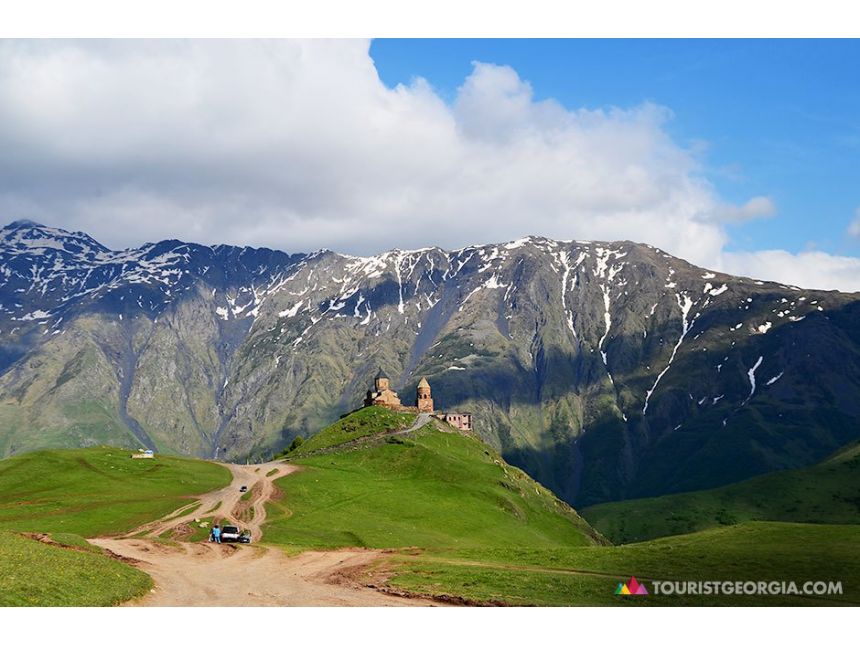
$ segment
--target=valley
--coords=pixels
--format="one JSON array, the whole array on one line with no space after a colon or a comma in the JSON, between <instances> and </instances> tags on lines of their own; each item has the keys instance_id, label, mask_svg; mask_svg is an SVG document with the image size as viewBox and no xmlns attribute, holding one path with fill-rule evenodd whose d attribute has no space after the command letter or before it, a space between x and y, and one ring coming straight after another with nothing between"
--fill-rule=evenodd
<instances>
[{"instance_id":1,"label":"valley","mask_svg":"<svg viewBox=\"0 0 860 646\"><path fill-rule=\"evenodd\" d=\"M432 418L417 424L371 407L346 416L276 462L243 465L215 463L157 455L154 460L133 460L127 451L111 448L35 452L0 461L0 572L7 584L0 599L3 605L283 606L288 605L382 606L395 605L854 605L860 602L860 571L855 558L860 528L849 515L817 523L761 521L739 518L736 524L613 546L579 514L476 437ZM721 580L839 581L842 594L778 594L770 596L655 595L620 597L612 592L632 575L649 587L656 581ZM253 532L251 545L207 543L208 526L215 522L233 522ZM835 480L854 464L856 449L849 450L813 469L834 469ZM657 501L651 502L650 519L660 519ZM612 508L603 511L599 524L606 527ZM668 496L667 508L680 506ZM111 503L95 505L94 496Z\"/></svg>"},{"instance_id":2,"label":"valley","mask_svg":"<svg viewBox=\"0 0 860 646\"><path fill-rule=\"evenodd\" d=\"M582 512L589 522L615 543L626 543L754 521L773 521L827 524L860 524L860 447L855 443L815 465L803 469L780 471L718 488L646 499L637 499L585 508Z\"/></svg>"}]
</instances>

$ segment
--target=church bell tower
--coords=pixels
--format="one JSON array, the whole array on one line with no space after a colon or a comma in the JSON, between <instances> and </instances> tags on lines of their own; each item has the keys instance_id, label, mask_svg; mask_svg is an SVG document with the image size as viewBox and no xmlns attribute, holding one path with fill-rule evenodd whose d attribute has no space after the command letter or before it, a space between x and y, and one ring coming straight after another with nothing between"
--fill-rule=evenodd
<instances>
[{"instance_id":1,"label":"church bell tower","mask_svg":"<svg viewBox=\"0 0 860 646\"><path fill-rule=\"evenodd\" d=\"M434 404L432 399L430 386L426 379L422 377L417 387L417 401L416 403L419 413L432 413L434 410Z\"/></svg>"}]
</instances>

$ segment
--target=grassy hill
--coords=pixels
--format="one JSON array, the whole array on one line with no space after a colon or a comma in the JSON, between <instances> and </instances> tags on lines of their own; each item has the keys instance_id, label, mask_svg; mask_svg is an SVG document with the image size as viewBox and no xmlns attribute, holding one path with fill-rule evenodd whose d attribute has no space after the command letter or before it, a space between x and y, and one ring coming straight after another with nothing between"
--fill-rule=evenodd
<instances>
[{"instance_id":1,"label":"grassy hill","mask_svg":"<svg viewBox=\"0 0 860 646\"><path fill-rule=\"evenodd\" d=\"M454 595L482 603L497 602L515 605L666 606L860 605L860 565L855 557L860 538L860 526L753 522L628 545L595 547L576 547L556 550L534 549L520 550L498 549L467 551L449 554L395 555L384 567L395 572L388 585L417 594ZM652 581L794 581L799 585L807 581L842 582L843 593L827 595L655 595ZM647 585L649 596L614 596L616 585L632 576Z\"/></svg>"},{"instance_id":2,"label":"grassy hill","mask_svg":"<svg viewBox=\"0 0 860 646\"><path fill-rule=\"evenodd\" d=\"M363 576L369 582L408 594L461 597L472 602L523 605L807 605L860 604L860 565L855 558L860 535L856 506L860 447L850 447L815 467L765 476L710 492L625 503L620 517L635 517L636 505L644 504L645 513L701 514L700 521L714 523L715 511L732 508L737 524L612 547L567 505L476 438L455 432L437 420L405 436L386 432L411 425L414 416L401 417L382 409L367 409L348 416L306 442L312 448L290 454L302 470L277 481L283 495L269 505L264 541L295 550L355 546L391 549L391 553ZM0 605L112 605L147 591L152 583L146 574L109 558L80 537L125 531L183 505L188 496L227 485L228 471L212 463L160 456L155 462L131 460L125 450L100 448L36 452L0 462ZM612 592L632 575L652 589L653 580L841 581L842 595L770 596L677 596L617 597ZM752 522L739 512L792 515L819 523ZM16 532L50 533L51 545Z\"/></svg>"},{"instance_id":3,"label":"grassy hill","mask_svg":"<svg viewBox=\"0 0 860 646\"><path fill-rule=\"evenodd\" d=\"M415 414L395 412L379 406L372 406L360 409L344 417L312 436L290 454L291 458L310 454L321 450L328 449L386 431L394 431L407 428L417 419Z\"/></svg>"},{"instance_id":4,"label":"grassy hill","mask_svg":"<svg viewBox=\"0 0 860 646\"><path fill-rule=\"evenodd\" d=\"M72 544L73 549L49 544L10 532L0 530L0 579L4 583L0 588L0 606L102 606L113 605L144 593L153 586L149 575L126 564L102 555L99 550L74 537L58 536L66 545Z\"/></svg>"},{"instance_id":5,"label":"grassy hill","mask_svg":"<svg viewBox=\"0 0 860 646\"><path fill-rule=\"evenodd\" d=\"M581 513L596 529L616 543L648 540L657 537L688 533L710 528L757 520L842 524L860 524L860 444L853 444L823 462L807 468L777 472L718 488L672 495L602 504L582 509Z\"/></svg>"},{"instance_id":6,"label":"grassy hill","mask_svg":"<svg viewBox=\"0 0 860 646\"><path fill-rule=\"evenodd\" d=\"M156 460L132 460L125 449L101 448L38 451L0 461L0 529L33 532L65 532L87 537L124 532L165 514L187 503L187 497L225 486L232 480L229 471L222 466L198 460L159 455Z\"/></svg>"},{"instance_id":7,"label":"grassy hill","mask_svg":"<svg viewBox=\"0 0 860 646\"><path fill-rule=\"evenodd\" d=\"M375 411L360 411L323 430L307 443L328 449L308 456L295 451L290 460L304 469L277 481L284 496L270 504L264 540L296 549L356 546L391 549L391 554L362 576L365 582L408 594L457 597L476 603L524 605L823 605L838 603L860 603L860 569L854 556L860 537L860 526L750 522L630 545L610 546L574 511L475 437L445 431L448 427L435 422L409 434L393 436L385 433L393 424ZM617 585L633 576L649 585L654 580L842 581L843 595L805 596L679 596L617 597L613 593ZM834 468L849 469L853 454L846 453Z\"/></svg>"},{"instance_id":8,"label":"grassy hill","mask_svg":"<svg viewBox=\"0 0 860 646\"><path fill-rule=\"evenodd\" d=\"M381 409L364 409L344 418L307 441L290 461L303 467L302 471L277 481L285 496L269 506L264 540L296 547L323 547L364 546L381 548L413 546L436 549L482 548L492 546L530 546L557 547L593 544L601 540L572 509L520 470L505 463L497 453L477 439L454 432L443 432L444 425L435 421L408 435L378 436L388 429L408 426L412 420ZM301 455L314 447L334 448L340 443L344 448L317 455ZM359 435L367 441L345 445Z\"/></svg>"},{"instance_id":9,"label":"grassy hill","mask_svg":"<svg viewBox=\"0 0 860 646\"><path fill-rule=\"evenodd\" d=\"M0 581L0 605L73 606L112 605L143 593L151 588L152 580L147 574L107 556L81 538L123 532L155 519L187 503L187 497L228 485L231 478L228 470L218 465L197 460L160 456L153 460L132 460L127 449L102 448L38 451L0 461ZM49 535L50 544L16 533L27 532Z\"/></svg>"}]
</instances>

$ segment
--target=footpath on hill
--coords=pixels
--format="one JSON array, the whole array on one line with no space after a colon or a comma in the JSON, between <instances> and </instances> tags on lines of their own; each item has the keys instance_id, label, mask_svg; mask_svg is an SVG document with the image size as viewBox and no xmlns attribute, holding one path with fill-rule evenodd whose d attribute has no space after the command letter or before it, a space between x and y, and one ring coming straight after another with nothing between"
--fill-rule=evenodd
<instances>
[{"instance_id":1,"label":"footpath on hill","mask_svg":"<svg viewBox=\"0 0 860 646\"><path fill-rule=\"evenodd\" d=\"M142 526L121 537L102 537L89 541L120 557L132 560L135 565L152 576L156 586L150 593L125 605L138 606L396 606L441 605L427 600L396 597L354 583L348 574L371 564L383 554L382 550L346 549L331 551L310 551L291 557L278 548L259 545L266 516L266 504L276 492L274 480L296 471L298 467L279 462L251 465L225 464L233 475L233 482L227 487L198 496L193 502L156 521ZM214 515L228 524L236 524L251 531L253 543L249 545L221 544L203 542L167 543L157 540L160 535L188 524L195 515L206 516ZM240 489L244 484L252 494L245 501Z\"/></svg>"}]
</instances>

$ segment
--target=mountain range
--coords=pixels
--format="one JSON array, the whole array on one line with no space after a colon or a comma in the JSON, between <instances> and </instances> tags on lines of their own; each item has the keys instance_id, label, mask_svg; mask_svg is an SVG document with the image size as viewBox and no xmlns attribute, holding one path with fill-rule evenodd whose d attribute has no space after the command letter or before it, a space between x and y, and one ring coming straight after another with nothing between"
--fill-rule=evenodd
<instances>
[{"instance_id":1,"label":"mountain range","mask_svg":"<svg viewBox=\"0 0 860 646\"><path fill-rule=\"evenodd\" d=\"M0 457L38 448L105 444L144 445L165 452L234 460L268 457L300 435L307 437L360 404L377 370L384 370L407 401L422 375L429 380L438 409L472 412L476 433L568 503L578 506L715 487L771 471L808 466L860 436L860 294L809 290L701 269L649 245L626 242L555 241L537 237L448 251L433 247L360 258L325 250L304 254L226 245L208 246L171 240L113 252L89 236L18 220L0 230Z\"/></svg>"}]
</instances>

